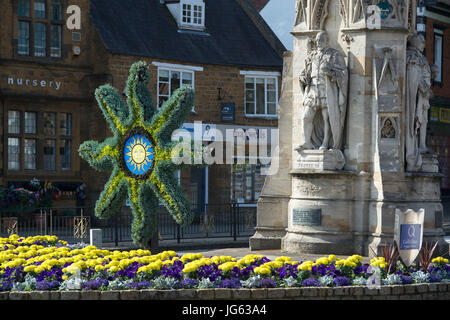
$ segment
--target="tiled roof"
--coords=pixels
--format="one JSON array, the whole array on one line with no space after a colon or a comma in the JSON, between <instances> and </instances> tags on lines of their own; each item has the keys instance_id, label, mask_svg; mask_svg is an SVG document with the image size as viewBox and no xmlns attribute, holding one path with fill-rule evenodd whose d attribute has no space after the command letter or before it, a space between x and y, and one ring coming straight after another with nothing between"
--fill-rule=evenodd
<instances>
[{"instance_id":1,"label":"tiled roof","mask_svg":"<svg viewBox=\"0 0 450 320\"><path fill-rule=\"evenodd\" d=\"M205 17L205 32L195 31L179 30L175 20L165 5L158 0L91 0L91 16L94 24L106 48L114 54L121 54L152 57L153 58L204 64L229 65L251 67L281 68L283 63L281 55L274 50L236 0L206 0Z\"/></svg>"}]
</instances>

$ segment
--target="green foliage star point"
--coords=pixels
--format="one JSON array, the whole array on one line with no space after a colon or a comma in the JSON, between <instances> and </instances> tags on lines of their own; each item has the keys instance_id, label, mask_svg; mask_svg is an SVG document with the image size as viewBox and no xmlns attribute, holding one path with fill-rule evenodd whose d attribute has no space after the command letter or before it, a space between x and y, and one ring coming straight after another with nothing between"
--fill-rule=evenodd
<instances>
[{"instance_id":1,"label":"green foliage star point","mask_svg":"<svg viewBox=\"0 0 450 320\"><path fill-rule=\"evenodd\" d=\"M136 62L131 67L126 89L126 104L117 90L107 84L100 87L95 91L95 97L102 112L114 135L101 143L94 141L86 141L80 145L79 154L97 171L112 171L111 175L96 203L95 210L96 217L107 218L119 211L128 197L133 215L132 232L133 241L141 247L147 248L157 227L159 201L163 204L178 224L187 225L192 222L193 217L190 205L179 184L175 173L180 167L171 162L171 155L177 143L171 141L172 132L180 127L189 115L194 103L194 91L188 87L182 87L176 90L168 100L157 110L147 86L150 76L148 65L144 62Z\"/></svg>"}]
</instances>

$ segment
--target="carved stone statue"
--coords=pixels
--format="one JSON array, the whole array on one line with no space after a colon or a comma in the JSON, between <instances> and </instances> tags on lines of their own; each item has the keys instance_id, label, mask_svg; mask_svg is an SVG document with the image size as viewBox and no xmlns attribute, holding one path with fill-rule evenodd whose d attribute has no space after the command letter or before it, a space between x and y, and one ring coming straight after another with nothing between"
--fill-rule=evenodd
<instances>
[{"instance_id":1,"label":"carved stone statue","mask_svg":"<svg viewBox=\"0 0 450 320\"><path fill-rule=\"evenodd\" d=\"M391 139L395 138L396 133L395 130L394 123L393 125L391 118L390 120L389 118L385 120L383 127L381 131L381 138Z\"/></svg>"},{"instance_id":2,"label":"carved stone statue","mask_svg":"<svg viewBox=\"0 0 450 320\"><path fill-rule=\"evenodd\" d=\"M427 112L430 107L429 100L433 95L431 86L432 70L426 58L422 53L425 47L425 39L421 34L415 33L408 38L408 44L406 61L407 65L406 74L406 137L405 141L406 155L406 171L420 171L422 164L422 158L421 154L429 153L426 143L426 133L428 118Z\"/></svg>"},{"instance_id":3,"label":"carved stone statue","mask_svg":"<svg viewBox=\"0 0 450 320\"><path fill-rule=\"evenodd\" d=\"M316 35L316 49L309 54L306 60L305 67L300 76L300 86L304 95L303 103L304 107L303 122L304 143L296 149L298 151L316 149L324 150L341 148L346 110L348 78L347 73L347 69L343 55L337 50L329 47L328 42L328 36L326 32L322 31Z\"/></svg>"}]
</instances>

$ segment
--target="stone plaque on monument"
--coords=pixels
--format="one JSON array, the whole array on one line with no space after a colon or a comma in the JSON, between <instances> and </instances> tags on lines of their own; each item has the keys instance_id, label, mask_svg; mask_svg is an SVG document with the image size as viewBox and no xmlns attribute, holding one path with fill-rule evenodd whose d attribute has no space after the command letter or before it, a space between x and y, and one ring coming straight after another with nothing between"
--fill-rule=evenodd
<instances>
[{"instance_id":1,"label":"stone plaque on monument","mask_svg":"<svg viewBox=\"0 0 450 320\"><path fill-rule=\"evenodd\" d=\"M345 162L345 158L342 151L336 149L334 150L303 150L299 151L299 155L293 169L305 169L328 170L340 170L344 168Z\"/></svg>"},{"instance_id":2,"label":"stone plaque on monument","mask_svg":"<svg viewBox=\"0 0 450 320\"><path fill-rule=\"evenodd\" d=\"M420 209L418 212L409 209L404 212L396 208L395 219L395 230L394 239L397 244L400 256L403 262L408 266L412 264L418 255L422 245L424 214L424 209Z\"/></svg>"},{"instance_id":3,"label":"stone plaque on monument","mask_svg":"<svg viewBox=\"0 0 450 320\"><path fill-rule=\"evenodd\" d=\"M321 214L322 210L320 209L298 208L294 208L293 210L292 221L293 225L302 226L320 226L321 224Z\"/></svg>"}]
</instances>

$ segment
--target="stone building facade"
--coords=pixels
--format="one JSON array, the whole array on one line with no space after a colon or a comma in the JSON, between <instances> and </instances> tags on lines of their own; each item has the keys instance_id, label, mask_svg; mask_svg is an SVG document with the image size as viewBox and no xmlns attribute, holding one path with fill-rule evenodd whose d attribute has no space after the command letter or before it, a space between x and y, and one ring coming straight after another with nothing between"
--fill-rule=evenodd
<instances>
[{"instance_id":1,"label":"stone building facade","mask_svg":"<svg viewBox=\"0 0 450 320\"><path fill-rule=\"evenodd\" d=\"M188 1L192 7L184 7L186 0L174 1L144 0L115 2L100 0L1 0L0 20L8 23L1 23L0 56L0 150L0 186L27 186L30 180L50 181L61 191L55 198L56 207L92 206L108 177L91 169L78 155L78 147L82 141L93 139L100 141L112 135L94 98L94 89L107 82L119 90L124 89L130 65L142 59L149 64L152 78L150 88L155 102L161 104L174 89L182 84L193 86L196 93L195 106L185 126L188 130L197 121L201 121L203 130L209 125L217 130L236 129L274 129L278 126L276 109L281 80L283 46L247 0L228 1L223 3L207 0ZM203 169L186 169L179 173L180 181L193 204L228 203L232 201L255 203L264 178L253 164L237 173L241 187L248 184L248 197L243 189L237 197L233 195L233 164L222 164ZM87 199L81 200L76 189L83 184L86 188ZM67 20L75 24L75 29L69 30ZM244 182L246 169L251 179ZM186 17L180 8L189 9ZM77 29L77 16L81 20Z\"/></svg>"},{"instance_id":2,"label":"stone building facade","mask_svg":"<svg viewBox=\"0 0 450 320\"><path fill-rule=\"evenodd\" d=\"M450 84L448 76L450 73L450 54L449 50L450 34L450 1L419 1L417 20L417 30L423 34L426 40L426 45L425 54L430 64L434 64L438 66L439 73L433 81L433 88L434 96L430 101L430 105L428 129L428 145L438 154L440 171L443 175L441 183L441 196L444 208L444 219L446 223L450 223L450 137Z\"/></svg>"}]
</instances>

